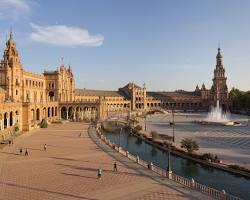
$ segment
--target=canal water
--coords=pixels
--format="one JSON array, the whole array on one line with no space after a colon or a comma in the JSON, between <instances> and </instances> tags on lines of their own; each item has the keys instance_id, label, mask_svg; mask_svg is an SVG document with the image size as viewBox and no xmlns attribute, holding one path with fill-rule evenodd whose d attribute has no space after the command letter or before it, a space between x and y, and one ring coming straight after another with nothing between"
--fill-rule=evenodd
<instances>
[{"instance_id":1,"label":"canal water","mask_svg":"<svg viewBox=\"0 0 250 200\"><path fill-rule=\"evenodd\" d=\"M204 165L176 156L171 154L171 168L174 173L183 177L192 178L196 181L207 186L209 186L219 190L224 190L230 194L241 198L246 200L250 200L250 179L234 175L230 173ZM106 132L105 135L111 142L120 145L124 149L128 151L133 155L137 155L145 161L152 162L156 165L164 169L167 169L168 161L168 153L161 150L151 145L146 143L142 140L130 135L125 132L121 133L119 138L119 132L116 133Z\"/></svg>"}]
</instances>

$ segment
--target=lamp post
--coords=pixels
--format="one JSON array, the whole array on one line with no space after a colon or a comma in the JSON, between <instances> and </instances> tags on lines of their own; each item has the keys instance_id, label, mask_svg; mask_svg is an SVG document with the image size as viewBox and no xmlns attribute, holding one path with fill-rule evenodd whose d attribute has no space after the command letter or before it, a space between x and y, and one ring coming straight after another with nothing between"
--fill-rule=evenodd
<instances>
[{"instance_id":1,"label":"lamp post","mask_svg":"<svg viewBox=\"0 0 250 200\"><path fill-rule=\"evenodd\" d=\"M145 132L147 130L146 121L147 123L146 119L147 115L145 112L145 119L144 123L145 127Z\"/></svg>"},{"instance_id":2,"label":"lamp post","mask_svg":"<svg viewBox=\"0 0 250 200\"><path fill-rule=\"evenodd\" d=\"M121 142L121 136L122 128L120 128L119 137L119 148L120 150Z\"/></svg>"},{"instance_id":3,"label":"lamp post","mask_svg":"<svg viewBox=\"0 0 250 200\"><path fill-rule=\"evenodd\" d=\"M173 137L173 142L175 142L175 127L174 114L174 110L172 110L172 120L173 132L173 136L172 139Z\"/></svg>"},{"instance_id":4,"label":"lamp post","mask_svg":"<svg viewBox=\"0 0 250 200\"><path fill-rule=\"evenodd\" d=\"M107 120L109 117L109 106L107 106Z\"/></svg>"},{"instance_id":5,"label":"lamp post","mask_svg":"<svg viewBox=\"0 0 250 200\"><path fill-rule=\"evenodd\" d=\"M168 145L168 162L167 171L167 175L169 179L172 179L172 175L171 164L170 159L171 161L171 151L170 153L171 149L170 142Z\"/></svg>"}]
</instances>

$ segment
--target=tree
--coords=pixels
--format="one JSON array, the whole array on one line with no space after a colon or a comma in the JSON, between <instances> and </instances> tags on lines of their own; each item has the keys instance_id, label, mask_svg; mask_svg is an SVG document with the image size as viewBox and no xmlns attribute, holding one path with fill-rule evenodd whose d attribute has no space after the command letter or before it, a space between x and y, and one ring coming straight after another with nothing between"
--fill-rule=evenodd
<instances>
[{"instance_id":1,"label":"tree","mask_svg":"<svg viewBox=\"0 0 250 200\"><path fill-rule=\"evenodd\" d=\"M184 138L183 140L182 138L181 144L181 148L185 148L186 149L188 153L192 153L194 151L199 150L199 146L196 141L195 141L191 138Z\"/></svg>"},{"instance_id":2,"label":"tree","mask_svg":"<svg viewBox=\"0 0 250 200\"><path fill-rule=\"evenodd\" d=\"M41 123L40 124L40 128L47 128L48 127L48 123L46 119L42 119Z\"/></svg>"},{"instance_id":3,"label":"tree","mask_svg":"<svg viewBox=\"0 0 250 200\"><path fill-rule=\"evenodd\" d=\"M250 109L250 91L245 92L235 88L232 88L232 89L229 94L229 97L232 103L233 110L234 109L239 110Z\"/></svg>"}]
</instances>

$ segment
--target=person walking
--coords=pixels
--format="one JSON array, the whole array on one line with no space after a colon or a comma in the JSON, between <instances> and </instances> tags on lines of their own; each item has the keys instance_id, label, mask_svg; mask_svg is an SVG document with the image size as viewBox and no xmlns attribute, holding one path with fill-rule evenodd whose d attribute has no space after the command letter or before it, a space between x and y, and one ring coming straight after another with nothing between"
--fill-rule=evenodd
<instances>
[{"instance_id":1,"label":"person walking","mask_svg":"<svg viewBox=\"0 0 250 200\"><path fill-rule=\"evenodd\" d=\"M114 172L117 172L117 164L115 160L114 165Z\"/></svg>"},{"instance_id":2,"label":"person walking","mask_svg":"<svg viewBox=\"0 0 250 200\"><path fill-rule=\"evenodd\" d=\"M20 151L20 156L22 153L22 148L20 148L19 153Z\"/></svg>"},{"instance_id":3,"label":"person walking","mask_svg":"<svg viewBox=\"0 0 250 200\"><path fill-rule=\"evenodd\" d=\"M47 147L46 143L45 145L44 143L44 151L46 151Z\"/></svg>"},{"instance_id":4,"label":"person walking","mask_svg":"<svg viewBox=\"0 0 250 200\"><path fill-rule=\"evenodd\" d=\"M98 179L101 179L102 172L102 168L98 168L97 172L98 176Z\"/></svg>"},{"instance_id":5,"label":"person walking","mask_svg":"<svg viewBox=\"0 0 250 200\"><path fill-rule=\"evenodd\" d=\"M28 156L28 152L27 147L25 151L25 156Z\"/></svg>"}]
</instances>

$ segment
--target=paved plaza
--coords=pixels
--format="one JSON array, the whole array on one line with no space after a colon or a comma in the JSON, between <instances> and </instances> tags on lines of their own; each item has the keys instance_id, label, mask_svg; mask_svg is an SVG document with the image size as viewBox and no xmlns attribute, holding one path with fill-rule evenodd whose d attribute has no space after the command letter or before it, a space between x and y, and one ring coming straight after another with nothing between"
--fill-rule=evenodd
<instances>
[{"instance_id":1,"label":"paved plaza","mask_svg":"<svg viewBox=\"0 0 250 200\"><path fill-rule=\"evenodd\" d=\"M91 200L114 199L125 200L144 199L148 200L161 199L209 199L198 192L192 191L166 179L159 177L148 170L143 168L117 153L104 144L93 134L87 135L88 124L76 123L54 124L50 125L48 129L42 129L24 134L16 139L13 146L7 146L2 149L0 153L0 200L65 200L87 199ZM97 179L97 168L100 167L104 169L103 175L101 179ZM19 148L28 149L29 156L19 155ZM113 172L113 166L114 160L117 160L118 168L118 173ZM44 144L47 144L47 150L43 151ZM79 133L83 134L79 138Z\"/></svg>"},{"instance_id":2,"label":"paved plaza","mask_svg":"<svg viewBox=\"0 0 250 200\"><path fill-rule=\"evenodd\" d=\"M200 148L199 152L204 153L212 153L217 154L220 159L227 163L234 163L239 164L246 167L250 169L250 125L248 125L248 117L239 115L230 115L231 119L242 123L242 126L224 126L204 125L193 123L194 120L201 120L205 119L206 115L205 113L175 113L175 120L176 124L175 129L175 139L176 145L180 146L180 142L183 138L187 137L191 137L198 142ZM172 128L169 124L170 121L172 121L172 114L171 113L167 114L160 114L152 115L147 117L147 132L154 130L161 134L166 134L172 137ZM139 118L142 125L144 128L144 119Z\"/></svg>"}]
</instances>

